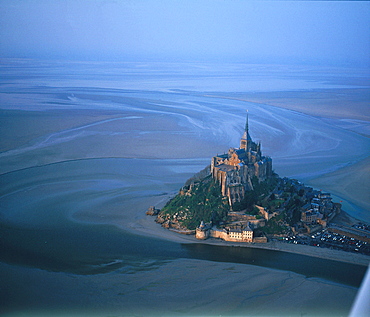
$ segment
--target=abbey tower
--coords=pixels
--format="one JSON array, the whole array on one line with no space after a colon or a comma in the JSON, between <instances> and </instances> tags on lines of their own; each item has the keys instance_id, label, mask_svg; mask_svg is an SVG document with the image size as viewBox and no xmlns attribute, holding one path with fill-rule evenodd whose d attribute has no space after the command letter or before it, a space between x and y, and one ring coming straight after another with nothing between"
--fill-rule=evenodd
<instances>
[{"instance_id":1,"label":"abbey tower","mask_svg":"<svg viewBox=\"0 0 370 317\"><path fill-rule=\"evenodd\" d=\"M262 156L260 143L256 144L250 137L249 130L248 113L247 115L245 129L240 141L240 148L230 148L227 154L219 155L212 158L211 163L211 171L212 177L220 183L222 195L228 197L230 207L236 202L240 202L244 197L246 191L254 189L251 180L255 175L259 181L265 180L272 175L272 161L270 157Z\"/></svg>"}]
</instances>

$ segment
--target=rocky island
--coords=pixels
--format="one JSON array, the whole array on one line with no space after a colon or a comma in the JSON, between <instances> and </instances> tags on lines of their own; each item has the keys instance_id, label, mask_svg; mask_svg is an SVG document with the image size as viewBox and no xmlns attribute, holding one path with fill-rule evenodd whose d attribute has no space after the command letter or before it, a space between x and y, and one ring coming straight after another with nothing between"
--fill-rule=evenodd
<instances>
[{"instance_id":1,"label":"rocky island","mask_svg":"<svg viewBox=\"0 0 370 317\"><path fill-rule=\"evenodd\" d=\"M189 179L176 195L160 210L151 206L147 212L148 215L156 216L156 221L167 229L184 234L194 234L197 239L204 240L208 238L219 238L227 241L253 243L265 243L270 240L279 240L291 243L327 247L370 255L370 227L366 224L355 221L348 221L348 216L341 209L341 204L332 201L331 193L319 191L305 185L297 180L279 177L272 169L272 158L262 155L261 143L255 143L250 136L247 115L245 129L240 141L240 148L230 148L227 153L212 157L210 165Z\"/></svg>"}]
</instances>

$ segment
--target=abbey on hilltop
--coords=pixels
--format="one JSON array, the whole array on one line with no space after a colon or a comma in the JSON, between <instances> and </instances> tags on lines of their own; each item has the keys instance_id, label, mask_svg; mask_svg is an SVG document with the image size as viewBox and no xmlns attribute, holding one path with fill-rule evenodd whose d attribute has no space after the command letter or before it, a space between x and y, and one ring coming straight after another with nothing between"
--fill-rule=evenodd
<instances>
[{"instance_id":1,"label":"abbey on hilltop","mask_svg":"<svg viewBox=\"0 0 370 317\"><path fill-rule=\"evenodd\" d=\"M240 202L244 197L246 191L253 190L253 187L251 179L255 176L259 181L263 181L272 176L272 158L263 156L262 157L260 141L258 144L252 141L249 133L248 122L248 112L247 115L245 129L244 133L240 141L240 148L230 148L227 154L214 156L211 161L211 174L214 179L218 181L221 186L221 191L222 195L228 197L230 206L237 202Z\"/></svg>"},{"instance_id":2,"label":"abbey on hilltop","mask_svg":"<svg viewBox=\"0 0 370 317\"><path fill-rule=\"evenodd\" d=\"M247 114L245 129L241 139L239 148L232 148L225 154L213 157L209 166L190 178L174 197L160 210L151 206L147 212L148 215L156 216L156 222L168 229L183 234L195 234L196 239L204 240L210 238L216 238L231 242L266 243L269 238L275 239L284 237L284 241L321 246L370 254L370 240L366 232L360 232L354 233L354 225L346 230L347 223L340 227L326 227L341 211L341 204L333 202L330 193L325 193L306 186L297 180L286 178L281 178L272 171L272 159L261 154L261 144L253 142L249 134ZM357 228L369 231L370 225L362 223L357 223ZM342 235L342 239L336 239L338 235ZM329 239L333 233L334 240Z\"/></svg>"}]
</instances>

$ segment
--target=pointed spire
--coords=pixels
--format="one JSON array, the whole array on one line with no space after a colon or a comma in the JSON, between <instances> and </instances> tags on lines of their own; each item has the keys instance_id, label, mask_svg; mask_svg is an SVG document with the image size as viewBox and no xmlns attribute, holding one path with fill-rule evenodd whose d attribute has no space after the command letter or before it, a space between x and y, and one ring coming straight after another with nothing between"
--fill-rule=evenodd
<instances>
[{"instance_id":1,"label":"pointed spire","mask_svg":"<svg viewBox=\"0 0 370 317\"><path fill-rule=\"evenodd\" d=\"M247 140L251 140L251 138L249 134L249 114L248 110L246 110L247 112L246 123L245 127L245 131L243 137L244 138Z\"/></svg>"},{"instance_id":2,"label":"pointed spire","mask_svg":"<svg viewBox=\"0 0 370 317\"><path fill-rule=\"evenodd\" d=\"M248 110L246 110L247 112L246 123L245 127L245 131L248 133L249 132L248 121L248 113L249 115Z\"/></svg>"},{"instance_id":3,"label":"pointed spire","mask_svg":"<svg viewBox=\"0 0 370 317\"><path fill-rule=\"evenodd\" d=\"M243 149L248 150L250 147L251 138L249 134L249 125L248 127L249 122L248 113L248 109L247 112L247 116L246 121L245 130L241 139L240 144L240 149Z\"/></svg>"}]
</instances>

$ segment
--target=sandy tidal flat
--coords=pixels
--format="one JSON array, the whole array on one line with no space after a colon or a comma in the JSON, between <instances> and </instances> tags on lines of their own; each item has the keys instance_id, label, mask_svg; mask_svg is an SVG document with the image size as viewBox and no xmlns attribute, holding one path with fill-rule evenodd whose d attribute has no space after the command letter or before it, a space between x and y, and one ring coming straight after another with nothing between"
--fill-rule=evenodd
<instances>
[{"instance_id":1,"label":"sandy tidal flat","mask_svg":"<svg viewBox=\"0 0 370 317\"><path fill-rule=\"evenodd\" d=\"M8 302L18 306L18 310L8 315L5 309L3 316L23 316L26 312L28 316L60 315L71 314L97 316L105 316L111 314L120 316L238 316L246 314L250 316L343 316L348 314L358 289L317 279L310 279L298 274L246 265L229 263L222 263L185 259L178 260L161 263L148 263L127 273L116 271L108 274L88 276L76 275L68 275L32 269L22 269L1 264L2 270L6 269L5 285L9 285L7 292L2 291L2 298ZM28 295L24 298L14 297L11 291L20 288ZM33 289L32 285L37 284L41 279L48 288Z\"/></svg>"},{"instance_id":2,"label":"sandy tidal flat","mask_svg":"<svg viewBox=\"0 0 370 317\"><path fill-rule=\"evenodd\" d=\"M366 110L366 90L345 90L361 83L352 81L358 74L326 78L316 73L300 72L304 78L284 74L285 68L272 75L270 68L244 66L235 68L236 74L226 68L216 72L209 64L205 68L191 65L165 68L165 75L158 77L158 69L162 71L164 65L120 64L111 65L110 76L104 76L107 65L67 64L56 68L48 62L25 67L30 61L7 61L1 88L0 139L0 217L2 229L1 252L2 256L0 298L5 299L2 312L12 315L84 314L93 315L156 315L169 316L210 315L335 316L348 314L357 288L295 273L246 264L222 263L194 258L187 254L183 244L195 242L194 238L177 235L162 228L144 214L149 205L161 206L176 193L188 178L209 164L211 157L238 146L245 125L246 109L249 109L249 125L252 139L262 142L263 153L272 157L275 171L282 176L294 177L304 181L313 180L353 204L352 214L369 222L368 197L362 197L360 186L368 186L366 179L370 142L367 136L368 115L359 116ZM269 95L246 96L245 92L263 91L270 90ZM319 110L323 104L330 104L333 117ZM351 103L352 115L343 112L346 100ZM320 101L313 102L313 96L320 96ZM343 185L334 187L333 181L338 181ZM339 106L332 93L341 101Z\"/></svg>"}]
</instances>

